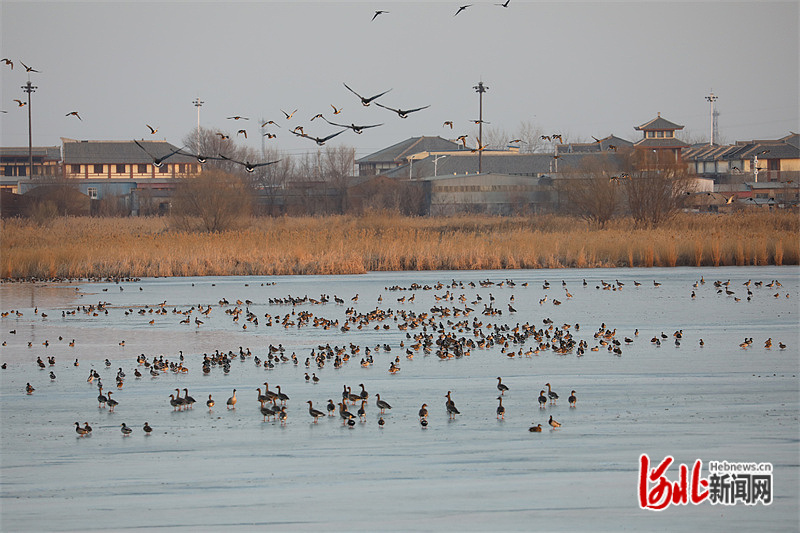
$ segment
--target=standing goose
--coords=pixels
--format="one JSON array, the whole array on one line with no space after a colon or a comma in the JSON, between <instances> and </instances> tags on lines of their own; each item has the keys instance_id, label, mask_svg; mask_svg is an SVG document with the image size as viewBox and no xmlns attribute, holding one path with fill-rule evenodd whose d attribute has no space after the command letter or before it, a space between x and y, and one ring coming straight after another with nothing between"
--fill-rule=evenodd
<instances>
[{"instance_id":1,"label":"standing goose","mask_svg":"<svg viewBox=\"0 0 800 533\"><path fill-rule=\"evenodd\" d=\"M355 404L355 402L363 400L362 399L362 397L358 394L352 393L351 388L347 386L348 399L351 403Z\"/></svg>"},{"instance_id":2,"label":"standing goose","mask_svg":"<svg viewBox=\"0 0 800 533\"><path fill-rule=\"evenodd\" d=\"M324 416L326 415L322 412L318 410L313 408L312 400L311 402L310 400L306 402L309 404L309 413L314 419L314 423L317 423L319 417Z\"/></svg>"},{"instance_id":3,"label":"standing goose","mask_svg":"<svg viewBox=\"0 0 800 533\"><path fill-rule=\"evenodd\" d=\"M84 431L85 429L87 433L91 433L92 431L92 429L88 422L85 422L84 425Z\"/></svg>"},{"instance_id":4,"label":"standing goose","mask_svg":"<svg viewBox=\"0 0 800 533\"><path fill-rule=\"evenodd\" d=\"M343 425L347 423L350 419L354 418L355 416L347 410L346 404L344 402L340 402L342 403L339 403L340 411L340 417L341 417L343 421Z\"/></svg>"},{"instance_id":5,"label":"standing goose","mask_svg":"<svg viewBox=\"0 0 800 533\"><path fill-rule=\"evenodd\" d=\"M180 389L175 388L176 392L175 400L178 404L178 410L183 410L183 409L186 405L185 399L181 397L180 396Z\"/></svg>"},{"instance_id":6,"label":"standing goose","mask_svg":"<svg viewBox=\"0 0 800 533\"><path fill-rule=\"evenodd\" d=\"M170 395L170 404L173 408L173 411L177 410L177 409L180 405L179 401L175 399L175 395L171 394Z\"/></svg>"},{"instance_id":7,"label":"standing goose","mask_svg":"<svg viewBox=\"0 0 800 533\"><path fill-rule=\"evenodd\" d=\"M107 396L107 400L106 403L109 408L109 412L113 412L115 407L118 405L118 402L111 397L112 393L113 392L109 391Z\"/></svg>"},{"instance_id":8,"label":"standing goose","mask_svg":"<svg viewBox=\"0 0 800 533\"><path fill-rule=\"evenodd\" d=\"M192 397L188 395L188 388L184 388L184 398L183 398L185 405L189 407L189 408L193 408L193 404L196 403L195 399Z\"/></svg>"},{"instance_id":9,"label":"standing goose","mask_svg":"<svg viewBox=\"0 0 800 533\"><path fill-rule=\"evenodd\" d=\"M285 426L288 415L287 415L285 406L281 406L279 414L278 412L278 418L280 418L282 427L283 426Z\"/></svg>"},{"instance_id":10,"label":"standing goose","mask_svg":"<svg viewBox=\"0 0 800 533\"><path fill-rule=\"evenodd\" d=\"M99 407L104 407L107 401L107 399L105 395L103 395L102 391L102 387L99 388L99 393L97 397L97 399L99 403Z\"/></svg>"},{"instance_id":11,"label":"standing goose","mask_svg":"<svg viewBox=\"0 0 800 533\"><path fill-rule=\"evenodd\" d=\"M357 411L357 413L360 419L365 420L366 418L366 413L365 408L367 401L368 400L362 400L361 405Z\"/></svg>"},{"instance_id":12,"label":"standing goose","mask_svg":"<svg viewBox=\"0 0 800 533\"><path fill-rule=\"evenodd\" d=\"M548 401L544 390L541 390L538 399L539 404L540 408L545 408Z\"/></svg>"},{"instance_id":13,"label":"standing goose","mask_svg":"<svg viewBox=\"0 0 800 533\"><path fill-rule=\"evenodd\" d=\"M269 399L267 395L261 394L261 389L257 388L258 395L257 398L258 401L263 404L264 402L269 401Z\"/></svg>"},{"instance_id":14,"label":"standing goose","mask_svg":"<svg viewBox=\"0 0 800 533\"><path fill-rule=\"evenodd\" d=\"M280 386L276 386L277 391L277 397L280 401L282 405L285 405L286 401L290 399L289 398L286 394L281 392L281 388Z\"/></svg>"},{"instance_id":15,"label":"standing goose","mask_svg":"<svg viewBox=\"0 0 800 533\"><path fill-rule=\"evenodd\" d=\"M369 395L369 394L365 389L365 387L363 383L358 385L361 387L360 398L366 400L368 399Z\"/></svg>"},{"instance_id":16,"label":"standing goose","mask_svg":"<svg viewBox=\"0 0 800 533\"><path fill-rule=\"evenodd\" d=\"M121 431L123 435L124 436L128 436L134 431L123 422L121 425Z\"/></svg>"},{"instance_id":17,"label":"standing goose","mask_svg":"<svg viewBox=\"0 0 800 533\"><path fill-rule=\"evenodd\" d=\"M422 419L426 419L428 415L427 404L422 404L422 405L418 413L419 418Z\"/></svg>"},{"instance_id":18,"label":"standing goose","mask_svg":"<svg viewBox=\"0 0 800 533\"><path fill-rule=\"evenodd\" d=\"M334 416L335 412L336 406L332 400L333 399L329 399L326 407L328 414L328 416Z\"/></svg>"},{"instance_id":19,"label":"standing goose","mask_svg":"<svg viewBox=\"0 0 800 533\"><path fill-rule=\"evenodd\" d=\"M146 435L150 435L151 434L153 430L151 426L150 427L148 422L145 422L143 428L144 431Z\"/></svg>"},{"instance_id":20,"label":"standing goose","mask_svg":"<svg viewBox=\"0 0 800 533\"><path fill-rule=\"evenodd\" d=\"M391 409L391 406L385 401L381 399L379 394L376 394L376 406L381 409L380 410L381 414L383 414L384 413L386 409Z\"/></svg>"},{"instance_id":21,"label":"standing goose","mask_svg":"<svg viewBox=\"0 0 800 533\"><path fill-rule=\"evenodd\" d=\"M498 383L496 388L500 391L501 395L504 395L504 391L505 392L509 390L507 386L502 383L501 377L497 377Z\"/></svg>"},{"instance_id":22,"label":"standing goose","mask_svg":"<svg viewBox=\"0 0 800 533\"><path fill-rule=\"evenodd\" d=\"M209 394L208 399L206 403L209 409L209 412L211 412L213 407L215 404L211 394Z\"/></svg>"},{"instance_id":23,"label":"standing goose","mask_svg":"<svg viewBox=\"0 0 800 533\"><path fill-rule=\"evenodd\" d=\"M568 399L569 403L571 407L575 407L577 399L575 395L575 391L573 390L572 389L571 394Z\"/></svg>"},{"instance_id":24,"label":"standing goose","mask_svg":"<svg viewBox=\"0 0 800 533\"><path fill-rule=\"evenodd\" d=\"M559 398L558 394L552 391L550 383L546 383L546 385L548 389L548 395L552 404L555 404L557 399Z\"/></svg>"},{"instance_id":25,"label":"standing goose","mask_svg":"<svg viewBox=\"0 0 800 533\"><path fill-rule=\"evenodd\" d=\"M236 394L236 389L233 389L233 391L232 395L227 401L227 409L231 409L231 408L235 409L235 405L237 401Z\"/></svg>"},{"instance_id":26,"label":"standing goose","mask_svg":"<svg viewBox=\"0 0 800 533\"><path fill-rule=\"evenodd\" d=\"M269 417L275 416L277 414L276 410L269 407L269 406L265 405L265 402L261 402L260 409L260 411L264 418L263 421L265 422L267 421Z\"/></svg>"},{"instance_id":27,"label":"standing goose","mask_svg":"<svg viewBox=\"0 0 800 533\"><path fill-rule=\"evenodd\" d=\"M460 414L459 410L456 407L453 400L451 398L451 391L448 391L446 395L447 400L446 403L446 409L448 413L450 419L454 419L456 414Z\"/></svg>"},{"instance_id":28,"label":"standing goose","mask_svg":"<svg viewBox=\"0 0 800 533\"><path fill-rule=\"evenodd\" d=\"M496 398L499 400L499 404L496 410L498 420L499 419L504 419L505 409L505 408L502 404L502 395Z\"/></svg>"},{"instance_id":29,"label":"standing goose","mask_svg":"<svg viewBox=\"0 0 800 533\"><path fill-rule=\"evenodd\" d=\"M551 427L556 428L561 427L561 424L555 420L553 419L552 415L551 415L548 422Z\"/></svg>"},{"instance_id":30,"label":"standing goose","mask_svg":"<svg viewBox=\"0 0 800 533\"><path fill-rule=\"evenodd\" d=\"M80 426L79 422L75 422L76 430L76 432L81 438L89 433L85 428Z\"/></svg>"}]
</instances>

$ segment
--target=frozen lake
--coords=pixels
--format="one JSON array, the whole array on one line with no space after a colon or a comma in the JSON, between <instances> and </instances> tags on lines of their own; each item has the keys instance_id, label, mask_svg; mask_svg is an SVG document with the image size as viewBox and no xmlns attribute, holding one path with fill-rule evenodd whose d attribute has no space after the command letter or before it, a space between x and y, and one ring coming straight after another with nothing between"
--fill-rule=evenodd
<instances>
[{"instance_id":1,"label":"frozen lake","mask_svg":"<svg viewBox=\"0 0 800 533\"><path fill-rule=\"evenodd\" d=\"M798 311L800 272L796 267L706 268L373 273L355 276L256 277L147 279L122 283L0 284L0 362L0 417L1 531L168 529L178 531L397 531L566 531L725 530L796 531L800 526L800 413ZM638 507L639 456L645 452L656 465L668 455L676 459L665 477L678 481L678 465L703 460L703 478L709 461L772 463L772 504L672 505L659 513ZM340 402L344 385L359 393L361 383L370 392L365 420L346 427L338 415L313 423L306 400L324 412L328 399ZM263 421L257 397L265 382L288 395L286 423ZM114 410L98 406L96 382L86 382L93 368L119 403ZM188 372L160 371L153 377L137 356L183 364ZM456 357L436 356L442 334L454 339L469 353ZM175 411L168 400L178 387L198 400L192 410ZM228 373L218 364L203 373L203 357L233 351ZM560 398L540 409L538 398L548 382ZM497 419L498 375L509 389L503 396L505 419ZM448 390L461 414L450 420L444 404ZM309 359L329 345L334 354L321 365ZM377 393L393 407L380 416L375 399ZM89 437L76 434L75 421L94 427ZM421 427L417 410L428 404L428 426ZM425 335L433 341L428 353L415 343ZM126 373L121 389L114 382L119 367ZM561 354L553 350L571 337L573 344ZM351 357L337 366L336 347ZM225 409L234 388L238 399L234 409ZM211 413L204 403L210 394L217 403ZM269 369L270 347L281 348ZM120 432L123 421L134 430L129 437ZM547 423L550 415L563 425L553 430ZM543 424L541 434L527 431L532 424ZM306 373L319 376L319 383L305 380ZM141 428L146 421L154 430L149 436ZM576 407L566 400L576 390Z\"/></svg>"}]
</instances>

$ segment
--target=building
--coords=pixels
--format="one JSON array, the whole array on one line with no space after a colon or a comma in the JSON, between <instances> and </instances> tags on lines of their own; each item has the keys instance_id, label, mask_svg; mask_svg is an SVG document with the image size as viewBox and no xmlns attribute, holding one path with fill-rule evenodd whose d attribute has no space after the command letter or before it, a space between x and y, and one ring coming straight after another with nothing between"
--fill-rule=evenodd
<instances>
[{"instance_id":1,"label":"building","mask_svg":"<svg viewBox=\"0 0 800 533\"><path fill-rule=\"evenodd\" d=\"M28 182L32 179L49 178L60 175L61 171L61 149L58 145L48 147L34 147L29 151L29 147L0 147L0 188L15 193L19 191L19 181ZM31 158L33 162L33 176L31 176L30 167Z\"/></svg>"},{"instance_id":2,"label":"building","mask_svg":"<svg viewBox=\"0 0 800 533\"><path fill-rule=\"evenodd\" d=\"M657 117L633 129L642 132L642 138L633 144L633 148L638 151L644 156L643 163L658 166L678 163L681 159L681 151L689 145L675 137L675 132L684 128L684 126L673 123L661 117L659 111Z\"/></svg>"},{"instance_id":3,"label":"building","mask_svg":"<svg viewBox=\"0 0 800 533\"><path fill-rule=\"evenodd\" d=\"M546 212L552 212L557 205L558 195L552 179L546 176L542 177L488 173L479 174L449 175L423 178L427 195L428 214L435 216L462 213L482 213L496 215L515 215Z\"/></svg>"},{"instance_id":4,"label":"building","mask_svg":"<svg viewBox=\"0 0 800 533\"><path fill-rule=\"evenodd\" d=\"M406 165L409 157L422 152L430 153L449 152L465 149L461 144L438 137L423 137L413 137L359 159L355 161L359 176L368 176L385 174L398 167Z\"/></svg>"}]
</instances>

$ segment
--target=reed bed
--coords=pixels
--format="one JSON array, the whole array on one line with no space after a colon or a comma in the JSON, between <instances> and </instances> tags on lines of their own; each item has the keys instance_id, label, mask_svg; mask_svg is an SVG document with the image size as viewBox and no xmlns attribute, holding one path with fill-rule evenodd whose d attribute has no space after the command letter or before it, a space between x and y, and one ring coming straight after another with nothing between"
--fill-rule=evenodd
<instances>
[{"instance_id":1,"label":"reed bed","mask_svg":"<svg viewBox=\"0 0 800 533\"><path fill-rule=\"evenodd\" d=\"M629 220L614 220L601 230L581 220L560 216L512 217L464 216L434 218L410 218L392 214L376 213L358 217L350 216L255 218L246 229L219 233L190 233L171 230L165 218L59 218L44 226L22 220L5 220L0 223L0 275L3 279L54 278L113 278L171 276L347 274L375 271L685 266L765 265L797 265L800 261L799 218L793 213L743 213L731 215L681 215L656 229L639 229Z\"/></svg>"}]
</instances>

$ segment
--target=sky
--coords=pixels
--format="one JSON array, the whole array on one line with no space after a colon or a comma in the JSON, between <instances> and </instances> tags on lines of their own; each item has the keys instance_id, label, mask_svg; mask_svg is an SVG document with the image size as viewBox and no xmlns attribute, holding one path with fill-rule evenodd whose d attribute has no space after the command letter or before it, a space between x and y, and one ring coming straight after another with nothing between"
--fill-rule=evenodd
<instances>
[{"instance_id":1,"label":"sky","mask_svg":"<svg viewBox=\"0 0 800 533\"><path fill-rule=\"evenodd\" d=\"M685 140L707 140L710 135L710 105L705 97L714 91L720 141L778 138L800 129L798 2L544 1L477 2L456 15L464 1L342 2L337 1L163 2L18 2L3 0L0 4L0 57L14 61L14 69L1 62L0 145L28 146L27 107L20 107L13 99L27 100L22 87L29 79L37 87L31 98L33 146L59 146L61 137L92 140L164 139L179 147L197 125L196 98L201 99L200 125L230 135L255 150L267 145L289 155L318 150L314 141L293 135L290 130L301 125L305 133L322 138L341 129L310 118L321 112L332 123L363 125L382 124L358 135L349 129L326 144L353 146L359 158L414 136L476 137L480 100L474 88L480 80L489 88L483 96L483 126L513 137L525 124L579 143L611 134L634 141L642 135L633 128L660 115L686 128L680 133ZM366 108L344 85L367 97L391 90L377 100L385 106L404 109L431 106L403 118L374 104ZM263 131L277 135L272 140L262 137L261 122L276 121ZM40 72L26 73L23 63ZM332 105L342 110L334 117Z\"/></svg>"}]
</instances>

